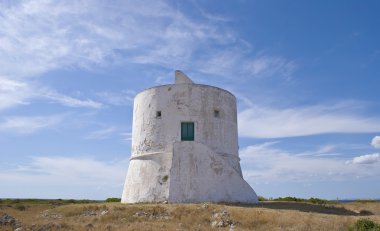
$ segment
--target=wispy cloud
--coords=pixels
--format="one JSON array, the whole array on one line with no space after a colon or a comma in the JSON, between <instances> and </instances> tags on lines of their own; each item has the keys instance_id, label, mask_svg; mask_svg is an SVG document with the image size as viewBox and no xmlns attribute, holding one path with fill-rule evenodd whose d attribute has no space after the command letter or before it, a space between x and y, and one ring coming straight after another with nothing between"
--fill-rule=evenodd
<instances>
[{"instance_id":1,"label":"wispy cloud","mask_svg":"<svg viewBox=\"0 0 380 231\"><path fill-rule=\"evenodd\" d=\"M376 148L380 148L380 136L377 136L373 137L372 142L371 140L371 145Z\"/></svg>"},{"instance_id":2,"label":"wispy cloud","mask_svg":"<svg viewBox=\"0 0 380 231\"><path fill-rule=\"evenodd\" d=\"M34 76L49 70L64 66L75 64L81 66L86 67L89 62L99 63L105 56L105 51L101 49L101 43L84 34L87 33L97 35L102 34L94 30L97 28L91 28L91 24L83 23L79 21L75 24L70 23L70 17L75 18L79 17L87 11L91 9L90 5L83 2L78 2L75 4L68 4L63 1L59 2L47 1L22 1L13 4L11 7L2 6L2 19L0 23L1 32L3 36L2 40L0 65L2 66L1 73L10 76L17 77ZM98 39L105 36L97 36Z\"/></svg>"},{"instance_id":3,"label":"wispy cloud","mask_svg":"<svg viewBox=\"0 0 380 231\"><path fill-rule=\"evenodd\" d=\"M274 108L258 106L254 106L242 111L238 114L239 124L239 136L250 137L271 138L300 136L329 133L361 133L376 132L380 131L380 118L361 115L355 110L358 106L354 103L337 103L339 104L297 107L293 108Z\"/></svg>"},{"instance_id":4,"label":"wispy cloud","mask_svg":"<svg viewBox=\"0 0 380 231\"><path fill-rule=\"evenodd\" d=\"M28 172L32 174L40 174L52 176L62 177L66 177L71 179L78 178L79 181L83 180L86 181L90 178L98 179L106 179L110 180L112 178L119 179L119 183L125 176L126 171L126 167L125 162L129 162L127 160L108 162L104 162L90 158L78 158L57 156L49 157L34 157L31 163L23 167L21 172ZM91 184L95 182L93 182L86 182ZM26 171L24 170L29 169Z\"/></svg>"},{"instance_id":5,"label":"wispy cloud","mask_svg":"<svg viewBox=\"0 0 380 231\"><path fill-rule=\"evenodd\" d=\"M131 141L132 139L132 133L130 132L123 132L125 133L120 133L121 137L122 135L122 140L127 141Z\"/></svg>"},{"instance_id":6,"label":"wispy cloud","mask_svg":"<svg viewBox=\"0 0 380 231\"><path fill-rule=\"evenodd\" d=\"M289 61L281 57L272 56L266 55L261 55L247 63L245 68L255 76L269 76L278 75L282 76L286 78L290 78L295 70L297 66L295 61Z\"/></svg>"},{"instance_id":7,"label":"wispy cloud","mask_svg":"<svg viewBox=\"0 0 380 231\"><path fill-rule=\"evenodd\" d=\"M297 65L293 61L289 61L285 58L252 50L251 45L242 41L232 28L228 28L220 22L224 20L222 16L214 17L203 11L197 19L193 19L166 2L149 0L139 1L121 1L116 4L107 4L101 1L78 1L74 3L63 1L35 0L37 1L20 1L0 5L2 16L0 23L0 32L2 36L0 42L0 76L20 82L7 82L7 86L17 83L18 92L5 99L0 100L0 108L20 105L29 102L30 97L34 96L28 88L32 77L37 77L46 72L57 69L75 68L88 69L92 70L112 64L122 64L126 63L145 64L157 66L166 70L176 68L197 70L201 72L224 77L239 76L274 76L281 75L289 77ZM100 108L101 104L90 99L76 99L69 96L51 94L47 97L66 106ZM111 93L107 93L109 102L120 105L121 99ZM206 49L209 55L203 55L198 51ZM36 86L32 89L38 89L44 86Z\"/></svg>"},{"instance_id":8,"label":"wispy cloud","mask_svg":"<svg viewBox=\"0 0 380 231\"><path fill-rule=\"evenodd\" d=\"M24 105L29 103L28 98L29 98L34 94L31 87L26 83L21 81L10 80L0 76L0 110L9 108L15 106L20 105Z\"/></svg>"},{"instance_id":9,"label":"wispy cloud","mask_svg":"<svg viewBox=\"0 0 380 231\"><path fill-rule=\"evenodd\" d=\"M291 78L297 67L297 65L295 61L285 59L285 58L274 55L262 54L256 55L252 55L253 51L249 52L243 52L244 48L238 46L238 48L229 49L218 51L209 52L209 55L203 59L199 61L199 70L204 73L221 76L228 78L236 78L238 75L242 78L255 77L281 77L287 80Z\"/></svg>"},{"instance_id":10,"label":"wispy cloud","mask_svg":"<svg viewBox=\"0 0 380 231\"><path fill-rule=\"evenodd\" d=\"M109 138L116 130L116 128L112 126L113 127L110 127L102 129L95 131L92 132L85 137L85 139L94 140L101 140Z\"/></svg>"},{"instance_id":11,"label":"wispy cloud","mask_svg":"<svg viewBox=\"0 0 380 231\"><path fill-rule=\"evenodd\" d=\"M5 132L11 134L29 134L34 133L41 130L53 128L62 122L66 115L59 114L61 115L40 116L22 117L10 117L3 119L0 123L0 132Z\"/></svg>"},{"instance_id":12,"label":"wispy cloud","mask_svg":"<svg viewBox=\"0 0 380 231\"><path fill-rule=\"evenodd\" d=\"M47 91L42 91L39 95L39 97L44 98L50 100L54 102L57 102L65 106L72 107L81 107L99 109L103 107L103 104L99 102L89 99L80 99L76 98L66 95L61 94L51 90Z\"/></svg>"},{"instance_id":13,"label":"wispy cloud","mask_svg":"<svg viewBox=\"0 0 380 231\"><path fill-rule=\"evenodd\" d=\"M203 17L208 19L210 20L224 22L232 21L232 19L225 16L219 15L212 13L206 12L195 0L193 3L199 12Z\"/></svg>"},{"instance_id":14,"label":"wispy cloud","mask_svg":"<svg viewBox=\"0 0 380 231\"><path fill-rule=\"evenodd\" d=\"M355 159L349 159L342 157L311 155L303 155L303 153L292 153L275 147L276 142L269 142L255 145L247 146L241 150L240 155L243 163L249 164L249 167L243 171L244 176L250 181L259 183L288 182L306 182L310 183L316 181L340 181L372 177L380 177L380 168L377 166L363 166L353 162ZM369 157L361 158L358 159L366 159Z\"/></svg>"},{"instance_id":15,"label":"wispy cloud","mask_svg":"<svg viewBox=\"0 0 380 231\"><path fill-rule=\"evenodd\" d=\"M39 74L51 69L74 66L88 68L95 64L114 62L118 59L126 60L138 63L148 63L170 67L178 62L178 57L189 58L199 42L206 41L223 42L229 37L214 24L205 24L201 21L197 22L191 20L174 8L162 1L152 1L148 0L137 2L122 1L115 5L106 4L100 1L91 2L79 1L74 4L63 1L38 1L24 1L16 3L10 7L2 6L3 18L0 23L1 32L4 36L0 48L0 52L3 53L0 63L3 73L20 76L27 76ZM24 68L18 68L21 62Z\"/></svg>"},{"instance_id":16,"label":"wispy cloud","mask_svg":"<svg viewBox=\"0 0 380 231\"><path fill-rule=\"evenodd\" d=\"M328 144L329 145L325 145L319 148L316 152L318 154L324 154L332 152L336 147L336 145Z\"/></svg>"},{"instance_id":17,"label":"wispy cloud","mask_svg":"<svg viewBox=\"0 0 380 231\"><path fill-rule=\"evenodd\" d=\"M37 84L34 84L27 81L19 80L16 81L0 77L0 111L6 109L14 107L20 105L28 105L37 100L46 100L50 102L58 103L65 106L70 107L78 107L91 108L98 109L103 107L102 103L95 101L91 99L81 99L59 93L58 92L47 87L42 87Z\"/></svg>"},{"instance_id":18,"label":"wispy cloud","mask_svg":"<svg viewBox=\"0 0 380 231\"><path fill-rule=\"evenodd\" d=\"M121 106L132 105L133 103L134 97L136 94L136 92L131 90L124 90L126 91L116 92L101 92L97 94L99 96L100 100L104 102L109 105L117 106Z\"/></svg>"}]
</instances>

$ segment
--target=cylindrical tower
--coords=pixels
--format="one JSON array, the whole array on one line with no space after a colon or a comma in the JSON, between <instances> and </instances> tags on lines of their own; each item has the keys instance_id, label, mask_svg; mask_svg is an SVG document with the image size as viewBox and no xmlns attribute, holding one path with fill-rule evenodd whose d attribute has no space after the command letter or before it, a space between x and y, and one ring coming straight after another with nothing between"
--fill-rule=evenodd
<instances>
[{"instance_id":1,"label":"cylindrical tower","mask_svg":"<svg viewBox=\"0 0 380 231\"><path fill-rule=\"evenodd\" d=\"M204 183L199 180L182 179L186 171L189 178L196 177L200 174L212 181L216 179L212 174L220 175L229 170L238 176L245 182L242 178L238 155L237 120L236 99L230 92L216 87L198 84L194 84L191 80L180 71L176 71L176 83L154 87L139 93L135 98L134 103L132 137L132 153L126 181L122 198L122 202L132 202L172 200L177 202L186 201L194 201L213 200L213 195L202 195L214 191L202 188ZM177 195L182 193L179 189L181 185L191 191L190 195ZM206 162L210 162L209 166L203 166ZM224 199L216 196L217 201ZM194 171L193 167L200 171Z\"/></svg>"}]
</instances>

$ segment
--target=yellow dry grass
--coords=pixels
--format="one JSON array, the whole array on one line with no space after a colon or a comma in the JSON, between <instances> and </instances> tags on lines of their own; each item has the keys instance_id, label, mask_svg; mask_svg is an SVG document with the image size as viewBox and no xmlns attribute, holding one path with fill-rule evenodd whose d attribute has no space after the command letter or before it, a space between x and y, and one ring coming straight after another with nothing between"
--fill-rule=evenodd
<instances>
[{"instance_id":1,"label":"yellow dry grass","mask_svg":"<svg viewBox=\"0 0 380 231\"><path fill-rule=\"evenodd\" d=\"M380 203L349 203L333 205L319 205L297 202L264 202L255 206L219 204L131 204L109 203L76 204L62 205L36 204L23 204L25 211L20 205L0 204L0 216L7 214L19 220L24 230L146 230L266 230L347 230L359 218L368 218L380 224ZM11 225L2 225L0 230L15 230Z\"/></svg>"}]
</instances>

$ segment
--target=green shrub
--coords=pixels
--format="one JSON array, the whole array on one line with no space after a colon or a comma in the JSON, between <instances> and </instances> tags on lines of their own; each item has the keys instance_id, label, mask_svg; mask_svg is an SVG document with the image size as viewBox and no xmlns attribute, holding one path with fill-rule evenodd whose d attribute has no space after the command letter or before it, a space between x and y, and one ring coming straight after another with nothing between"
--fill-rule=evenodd
<instances>
[{"instance_id":1,"label":"green shrub","mask_svg":"<svg viewBox=\"0 0 380 231\"><path fill-rule=\"evenodd\" d=\"M121 202L121 198L108 198L107 197L106 202Z\"/></svg>"},{"instance_id":2,"label":"green shrub","mask_svg":"<svg viewBox=\"0 0 380 231\"><path fill-rule=\"evenodd\" d=\"M289 197L281 197L273 199L275 201L279 201L294 202L299 202L306 201L306 199L299 198L293 197L287 196Z\"/></svg>"},{"instance_id":3,"label":"green shrub","mask_svg":"<svg viewBox=\"0 0 380 231\"><path fill-rule=\"evenodd\" d=\"M337 204L337 202L336 201L332 201L318 198L311 198L306 201L313 203L314 204Z\"/></svg>"},{"instance_id":4,"label":"green shrub","mask_svg":"<svg viewBox=\"0 0 380 231\"><path fill-rule=\"evenodd\" d=\"M348 230L355 231L380 231L380 225L367 218L364 218L357 220L353 226Z\"/></svg>"},{"instance_id":5,"label":"green shrub","mask_svg":"<svg viewBox=\"0 0 380 231\"><path fill-rule=\"evenodd\" d=\"M369 199L357 199L359 200L355 200L355 202L364 203L373 203L377 202L377 200Z\"/></svg>"},{"instance_id":6,"label":"green shrub","mask_svg":"<svg viewBox=\"0 0 380 231\"><path fill-rule=\"evenodd\" d=\"M261 201L268 201L268 199L262 196L258 196L258 200Z\"/></svg>"},{"instance_id":7,"label":"green shrub","mask_svg":"<svg viewBox=\"0 0 380 231\"><path fill-rule=\"evenodd\" d=\"M293 197L287 196L289 197L281 197L273 199L274 201L278 201L295 202L309 202L314 204L318 204L322 205L327 204L337 204L337 202L336 201L332 201L318 198L313 198L313 197L308 199Z\"/></svg>"}]
</instances>

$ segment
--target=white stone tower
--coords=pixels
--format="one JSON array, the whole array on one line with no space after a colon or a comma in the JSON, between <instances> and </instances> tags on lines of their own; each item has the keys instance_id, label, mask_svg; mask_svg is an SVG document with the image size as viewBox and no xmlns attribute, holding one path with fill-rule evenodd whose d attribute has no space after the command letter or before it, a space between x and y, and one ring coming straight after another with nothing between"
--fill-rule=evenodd
<instances>
[{"instance_id":1,"label":"white stone tower","mask_svg":"<svg viewBox=\"0 0 380 231\"><path fill-rule=\"evenodd\" d=\"M225 202L258 203L257 194L243 178L240 166L240 159L238 155L237 118L236 99L230 92L213 86L195 84L184 74L180 71L175 71L175 84L164 85L151 88L137 94L134 100L132 139L132 153L122 196L122 203L151 202L167 201L172 202Z\"/></svg>"}]
</instances>

